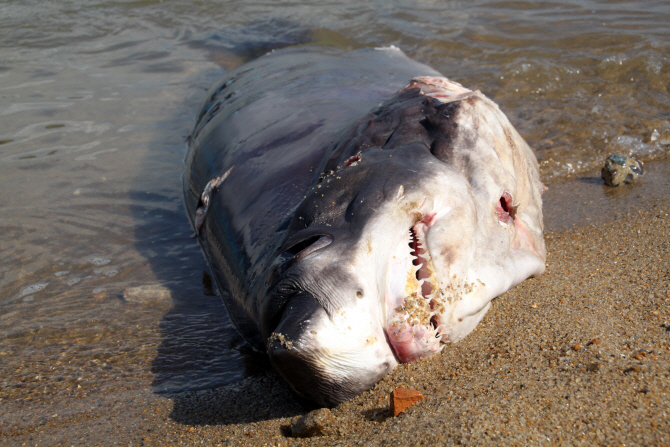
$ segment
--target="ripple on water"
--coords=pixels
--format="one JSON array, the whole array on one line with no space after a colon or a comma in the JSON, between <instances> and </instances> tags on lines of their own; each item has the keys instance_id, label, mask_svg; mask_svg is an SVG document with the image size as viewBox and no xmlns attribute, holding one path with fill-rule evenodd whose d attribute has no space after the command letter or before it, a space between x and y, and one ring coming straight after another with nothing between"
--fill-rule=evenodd
<instances>
[{"instance_id":1,"label":"ripple on water","mask_svg":"<svg viewBox=\"0 0 670 447\"><path fill-rule=\"evenodd\" d=\"M623 135L619 135L612 140L607 149L612 153L625 156L633 156L641 158L652 157L662 154L664 150L659 144L647 144L635 137Z\"/></svg>"},{"instance_id":2,"label":"ripple on water","mask_svg":"<svg viewBox=\"0 0 670 447\"><path fill-rule=\"evenodd\" d=\"M36 293L45 290L48 285L48 283L37 283L39 284L34 284L23 289L22 290L18 296L18 298L22 298L22 297Z\"/></svg>"}]
</instances>

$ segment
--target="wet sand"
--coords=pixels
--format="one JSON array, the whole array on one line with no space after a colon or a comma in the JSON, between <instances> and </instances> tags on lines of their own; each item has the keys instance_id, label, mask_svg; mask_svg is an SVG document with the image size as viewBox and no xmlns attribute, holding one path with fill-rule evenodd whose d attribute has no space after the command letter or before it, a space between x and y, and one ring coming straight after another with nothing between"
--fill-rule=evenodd
<instances>
[{"instance_id":1,"label":"wet sand","mask_svg":"<svg viewBox=\"0 0 670 447\"><path fill-rule=\"evenodd\" d=\"M440 355L400 366L370 391L334 409L343 435L323 438L295 439L288 437L291 418L306 412L294 399L284 383L271 371L219 389L166 396L152 393L148 384L96 395L95 399L85 396L35 404L19 401L3 402L0 417L0 445L12 445L461 445L666 445L670 435L670 205L667 200L669 163L656 163L641 184L615 190L604 189L594 176L552 185L545 198L548 227L546 238L549 253L546 274L526 281L495 300L490 311L478 328L461 342L446 347ZM388 395L397 385L419 390L427 397L397 418L388 417Z\"/></svg>"}]
</instances>

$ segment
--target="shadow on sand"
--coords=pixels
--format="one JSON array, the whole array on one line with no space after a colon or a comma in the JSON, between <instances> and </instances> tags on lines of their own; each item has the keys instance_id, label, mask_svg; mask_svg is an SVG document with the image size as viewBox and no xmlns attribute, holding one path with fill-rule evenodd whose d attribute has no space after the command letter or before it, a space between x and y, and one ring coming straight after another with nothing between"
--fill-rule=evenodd
<instances>
[{"instance_id":1,"label":"shadow on sand","mask_svg":"<svg viewBox=\"0 0 670 447\"><path fill-rule=\"evenodd\" d=\"M188 128L180 141L168 141L159 131L149 150L144 169L146 176L138 180L133 190L135 230L135 245L150 264L157 286L169 289L172 307L165 313L159 326L161 340L151 367L153 392L175 401L171 417L176 422L193 425L243 423L296 415L303 409L292 395L290 390L273 370L265 353L255 352L234 329L221 299L214 290L209 271L184 211L181 178ZM214 35L184 43L192 47L209 51L210 57L225 69L209 80L213 83L227 70L274 49L309 42L311 38L305 28L288 23L257 24L257 34L263 31L266 41L253 40L231 50L223 35ZM175 114L157 125L158 129L174 130L184 128L184 120ZM195 117L200 99L184 100L184 108L190 108ZM267 36L272 36L273 42L267 42ZM254 34L254 27L248 34Z\"/></svg>"}]
</instances>

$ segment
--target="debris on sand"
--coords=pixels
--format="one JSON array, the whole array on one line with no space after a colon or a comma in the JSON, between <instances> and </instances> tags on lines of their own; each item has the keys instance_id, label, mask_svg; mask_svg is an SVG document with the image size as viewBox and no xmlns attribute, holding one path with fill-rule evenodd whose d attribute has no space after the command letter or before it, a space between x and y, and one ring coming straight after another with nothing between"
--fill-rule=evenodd
<instances>
[{"instance_id":1,"label":"debris on sand","mask_svg":"<svg viewBox=\"0 0 670 447\"><path fill-rule=\"evenodd\" d=\"M125 302L144 304L166 301L171 299L171 293L169 288L161 285L145 285L141 286L127 288L123 292L123 298Z\"/></svg>"},{"instance_id":2,"label":"debris on sand","mask_svg":"<svg viewBox=\"0 0 670 447\"><path fill-rule=\"evenodd\" d=\"M390 410L393 417L397 416L408 408L424 398L423 394L417 391L401 387L398 387L391 392L390 399Z\"/></svg>"}]
</instances>

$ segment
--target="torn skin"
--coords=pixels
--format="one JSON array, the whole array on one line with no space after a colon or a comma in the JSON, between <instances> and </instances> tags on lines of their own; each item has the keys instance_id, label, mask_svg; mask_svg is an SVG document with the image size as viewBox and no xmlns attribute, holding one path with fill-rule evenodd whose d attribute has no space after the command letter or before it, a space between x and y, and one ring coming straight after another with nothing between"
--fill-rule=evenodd
<instances>
[{"instance_id":1,"label":"torn skin","mask_svg":"<svg viewBox=\"0 0 670 447\"><path fill-rule=\"evenodd\" d=\"M204 223L207 212L209 208L211 197L212 195L229 175L234 166L226 171L222 176L215 177L208 182L202 192L197 207L194 218L194 225L196 233L198 236Z\"/></svg>"},{"instance_id":2,"label":"torn skin","mask_svg":"<svg viewBox=\"0 0 670 447\"><path fill-rule=\"evenodd\" d=\"M496 211L499 221L506 224L511 223L514 221L516 214L516 207L513 203L513 199L510 193L506 191L504 191L496 207Z\"/></svg>"}]
</instances>

